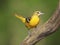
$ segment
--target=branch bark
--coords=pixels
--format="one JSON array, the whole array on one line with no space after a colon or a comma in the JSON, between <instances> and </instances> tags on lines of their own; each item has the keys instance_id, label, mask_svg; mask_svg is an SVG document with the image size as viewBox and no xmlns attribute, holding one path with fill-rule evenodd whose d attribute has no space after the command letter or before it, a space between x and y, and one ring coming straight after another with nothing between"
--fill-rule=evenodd
<instances>
[{"instance_id":1,"label":"branch bark","mask_svg":"<svg viewBox=\"0 0 60 45\"><path fill-rule=\"evenodd\" d=\"M35 28L31 33L31 36L28 35L24 40L21 45L36 45L34 44L41 40L47 36L48 36L57 31L57 29L60 25L60 0L59 1L58 8L56 10L53 14L49 19L49 20L42 25L43 26L38 26L36 30Z\"/></svg>"}]
</instances>

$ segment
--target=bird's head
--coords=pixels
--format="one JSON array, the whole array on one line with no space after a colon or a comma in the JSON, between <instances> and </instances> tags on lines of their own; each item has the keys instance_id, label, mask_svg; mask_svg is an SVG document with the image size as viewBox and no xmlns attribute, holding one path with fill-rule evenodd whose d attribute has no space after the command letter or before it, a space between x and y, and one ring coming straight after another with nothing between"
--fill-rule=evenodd
<instances>
[{"instance_id":1,"label":"bird's head","mask_svg":"<svg viewBox=\"0 0 60 45\"><path fill-rule=\"evenodd\" d=\"M34 14L34 15L38 15L39 16L45 14L39 11L35 11Z\"/></svg>"}]
</instances>

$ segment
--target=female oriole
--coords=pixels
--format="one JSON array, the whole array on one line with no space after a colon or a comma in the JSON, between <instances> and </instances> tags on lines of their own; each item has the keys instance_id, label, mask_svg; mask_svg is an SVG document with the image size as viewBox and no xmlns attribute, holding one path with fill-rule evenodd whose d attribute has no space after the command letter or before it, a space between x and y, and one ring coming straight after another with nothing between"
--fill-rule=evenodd
<instances>
[{"instance_id":1,"label":"female oriole","mask_svg":"<svg viewBox=\"0 0 60 45\"><path fill-rule=\"evenodd\" d=\"M30 28L34 28L35 27L39 24L40 18L39 16L42 14L45 14L40 12L40 11L35 11L31 17L28 17L26 18L22 16L20 16L16 14L14 15L23 22L26 26L27 27L30 29Z\"/></svg>"}]
</instances>

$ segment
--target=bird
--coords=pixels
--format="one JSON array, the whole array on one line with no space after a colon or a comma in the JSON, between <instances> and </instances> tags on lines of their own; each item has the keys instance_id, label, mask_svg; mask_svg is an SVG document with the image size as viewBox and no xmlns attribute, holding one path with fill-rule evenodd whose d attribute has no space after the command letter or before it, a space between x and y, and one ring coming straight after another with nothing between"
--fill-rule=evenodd
<instances>
[{"instance_id":1,"label":"bird","mask_svg":"<svg viewBox=\"0 0 60 45\"><path fill-rule=\"evenodd\" d=\"M28 29L36 28L38 24L39 24L41 19L40 18L39 16L43 14L45 14L39 11L35 11L32 16L26 18L21 15L15 14L15 16L23 22Z\"/></svg>"}]
</instances>

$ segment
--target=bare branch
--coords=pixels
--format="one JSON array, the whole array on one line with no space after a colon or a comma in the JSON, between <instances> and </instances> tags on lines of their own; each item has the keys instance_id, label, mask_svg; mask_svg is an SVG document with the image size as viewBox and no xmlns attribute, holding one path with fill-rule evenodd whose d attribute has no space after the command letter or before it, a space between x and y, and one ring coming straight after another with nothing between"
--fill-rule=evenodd
<instances>
[{"instance_id":1,"label":"bare branch","mask_svg":"<svg viewBox=\"0 0 60 45\"><path fill-rule=\"evenodd\" d=\"M36 29L32 31L31 36L28 35L22 43L21 45L33 45L39 41L47 36L48 36L57 31L58 26L59 28L60 22L60 0L59 0L59 4L58 7L51 17L50 17L48 21L43 24L42 26L38 26L37 29L36 31Z\"/></svg>"}]
</instances>

